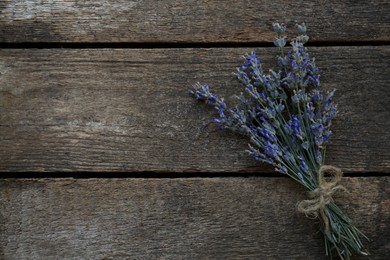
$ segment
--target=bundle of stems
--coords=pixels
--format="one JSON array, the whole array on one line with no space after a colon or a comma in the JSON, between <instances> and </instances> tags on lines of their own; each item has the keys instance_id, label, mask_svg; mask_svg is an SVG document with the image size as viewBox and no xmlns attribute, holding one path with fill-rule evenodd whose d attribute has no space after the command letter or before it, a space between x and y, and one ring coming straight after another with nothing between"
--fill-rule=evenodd
<instances>
[{"instance_id":1,"label":"bundle of stems","mask_svg":"<svg viewBox=\"0 0 390 260\"><path fill-rule=\"evenodd\" d=\"M326 255L332 257L336 252L341 259L349 259L353 253L367 255L361 240L366 237L354 226L352 222L333 201L332 195L338 190L346 189L339 184L342 176L341 170L333 166L325 165L325 146L331 134L331 122L337 112L337 107L333 101L334 89L326 92L320 88L319 71L314 59L310 57L304 45L308 40L305 24L297 25L298 36L290 41L291 47L286 47L285 25L274 22L273 27L277 35L274 44L279 50L277 57L277 69L264 73L260 59L254 51L244 56L244 63L234 72L243 88L238 98L236 106L231 108L227 106L224 100L211 92L207 84L196 83L192 92L198 100L204 100L218 111L218 116L213 120L223 128L233 130L249 137L249 152L255 160L273 165L276 171L287 175L304 186L309 192L311 198L298 203L298 210L307 216L319 219L320 229L324 235Z\"/></svg>"}]
</instances>

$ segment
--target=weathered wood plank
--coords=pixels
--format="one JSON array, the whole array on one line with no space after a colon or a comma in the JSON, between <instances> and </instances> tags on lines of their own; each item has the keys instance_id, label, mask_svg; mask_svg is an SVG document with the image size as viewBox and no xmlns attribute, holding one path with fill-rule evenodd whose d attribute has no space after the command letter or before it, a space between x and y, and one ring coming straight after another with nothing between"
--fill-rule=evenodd
<instances>
[{"instance_id":1,"label":"weathered wood plank","mask_svg":"<svg viewBox=\"0 0 390 260\"><path fill-rule=\"evenodd\" d=\"M324 259L323 238L317 232L316 222L306 218L294 210L297 201L304 199L305 194L299 185L286 178L196 178L192 179L10 179L0 179L0 250L2 259L154 259L158 258L179 259ZM344 178L343 183L351 193L338 194L336 200L344 209L358 227L370 237L371 241L365 243L374 259L386 259L390 252L390 177Z\"/></svg>"},{"instance_id":2,"label":"weathered wood plank","mask_svg":"<svg viewBox=\"0 0 390 260\"><path fill-rule=\"evenodd\" d=\"M250 49L206 49L86 50L54 49L0 50L1 69L0 84L0 171L65 171L202 172L271 172L270 168L254 162L246 152L247 144L246 140L226 131L219 130L211 121L214 111L198 102L189 95L187 89L198 80L209 82L223 96L231 96L238 93L239 87L231 73L241 61L241 55ZM339 88L336 97L340 113L334 124L334 134L327 153L328 162L342 168L347 172L390 172L390 152L388 148L390 137L390 102L388 92L390 69L388 65L390 54L390 47L330 47L311 49L322 69L323 85L327 88ZM267 67L276 50L262 47L258 51Z\"/></svg>"},{"instance_id":3,"label":"weathered wood plank","mask_svg":"<svg viewBox=\"0 0 390 260\"><path fill-rule=\"evenodd\" d=\"M111 1L103 0L88 0L84 1L64 0L32 1L0 0L0 42L208 42L268 42L273 41L274 36L270 31L272 22L277 21L293 24L304 21L310 26L310 34L314 41L390 41L390 5L388 0L362 1L343 0L337 1L286 1L282 0L218 1L209 1L201 0L193 1L183 0L165 1L143 0L132 1L124 0Z\"/></svg>"}]
</instances>

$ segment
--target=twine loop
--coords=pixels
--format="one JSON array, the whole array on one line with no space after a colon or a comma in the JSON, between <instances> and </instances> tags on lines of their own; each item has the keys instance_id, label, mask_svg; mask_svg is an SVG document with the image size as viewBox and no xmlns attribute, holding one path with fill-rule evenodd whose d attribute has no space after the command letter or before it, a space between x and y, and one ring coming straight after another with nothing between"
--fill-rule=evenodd
<instances>
[{"instance_id":1,"label":"twine loop","mask_svg":"<svg viewBox=\"0 0 390 260\"><path fill-rule=\"evenodd\" d=\"M304 200L298 203L297 208L299 212L304 213L308 217L314 218L321 217L324 223L325 227L325 232L328 233L329 231L329 221L327 216L325 212L326 205L332 201L332 197L334 193L338 190L342 190L346 191L346 188L338 184L341 180L343 173L339 168L329 165L324 165L320 167L318 174L318 188L314 189L315 190L309 192L309 196L313 199ZM330 175L330 178L326 178L325 175Z\"/></svg>"}]
</instances>

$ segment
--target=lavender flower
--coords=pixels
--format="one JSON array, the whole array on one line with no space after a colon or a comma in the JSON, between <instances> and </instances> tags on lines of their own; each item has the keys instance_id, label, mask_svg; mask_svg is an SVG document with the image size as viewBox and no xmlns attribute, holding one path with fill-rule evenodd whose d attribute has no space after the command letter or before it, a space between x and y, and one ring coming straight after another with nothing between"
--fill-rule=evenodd
<instances>
[{"instance_id":1,"label":"lavender flower","mask_svg":"<svg viewBox=\"0 0 390 260\"><path fill-rule=\"evenodd\" d=\"M319 170L324 163L325 155L325 146L331 135L330 129L332 120L337 113L337 106L333 103L334 90L324 92L320 87L320 78L319 71L314 58L310 57L304 45L310 39L306 34L306 24L296 25L299 35L290 42L292 48L286 49L286 25L274 23L273 28L277 35L274 44L280 51L277 61L278 66L276 70L270 70L269 74L264 74L261 62L255 51L245 55L243 64L237 68L236 76L243 89L243 93L238 98L238 106L234 108L228 108L223 99L212 93L207 84L197 83L191 92L198 100L203 100L217 110L218 116L213 120L222 128L226 128L248 136L249 140L249 153L254 159L274 166L276 171L289 176L300 183L311 192L319 188ZM336 251L342 259L349 259L352 252L365 254L360 238L364 236L350 221L333 202L326 205L326 218L322 218L322 230L324 234L327 254ZM329 227L329 219L339 222Z\"/></svg>"}]
</instances>

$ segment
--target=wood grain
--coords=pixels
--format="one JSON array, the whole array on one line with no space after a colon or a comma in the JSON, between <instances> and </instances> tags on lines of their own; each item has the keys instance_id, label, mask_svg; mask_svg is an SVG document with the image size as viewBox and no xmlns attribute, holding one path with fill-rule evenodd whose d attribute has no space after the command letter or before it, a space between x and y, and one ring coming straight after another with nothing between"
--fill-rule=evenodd
<instances>
[{"instance_id":1,"label":"wood grain","mask_svg":"<svg viewBox=\"0 0 390 260\"><path fill-rule=\"evenodd\" d=\"M300 186L287 178L190 178L186 179L0 179L0 250L2 259L188 259L324 259L323 237L317 233L316 221L305 218L295 210L296 203L306 197ZM390 177L354 178L344 178L343 183L351 192L337 195L336 201L372 241L365 243L371 254L371 259L385 259L390 253Z\"/></svg>"},{"instance_id":2,"label":"wood grain","mask_svg":"<svg viewBox=\"0 0 390 260\"><path fill-rule=\"evenodd\" d=\"M219 130L211 121L215 111L190 97L188 90L195 81L209 82L214 89L228 100L240 91L232 73L241 61L241 55L250 49L217 48L213 49L116 49L86 50L54 49L0 50L0 145L0 171L65 171L200 172L269 172L274 170L254 161L247 153L247 142L245 138L226 131ZM389 172L390 156L388 145L390 138L390 104L388 90L390 69L388 65L390 47L329 47L310 49L322 71L322 83L325 88L337 88L336 101L339 105L340 114L334 123L334 134L328 147L327 162L340 167L346 172ZM272 57L276 54L274 48L259 48L258 53L262 56L266 69L270 67Z\"/></svg>"},{"instance_id":3,"label":"wood grain","mask_svg":"<svg viewBox=\"0 0 390 260\"><path fill-rule=\"evenodd\" d=\"M292 26L296 23L305 21L309 26L309 31L313 41L336 41L340 42L363 41L390 41L390 5L388 0L362 1L344 0L320 1L322 0L307 1L261 0L233 1L181 0L165 1L143 0L118 0L114 1L102 0L53 0L41 1L27 0L23 1L13 0L0 0L0 42L131 42L135 43L156 42L208 43L245 42L270 42L274 41L274 35L271 31L271 24L276 21L284 22Z\"/></svg>"}]
</instances>

